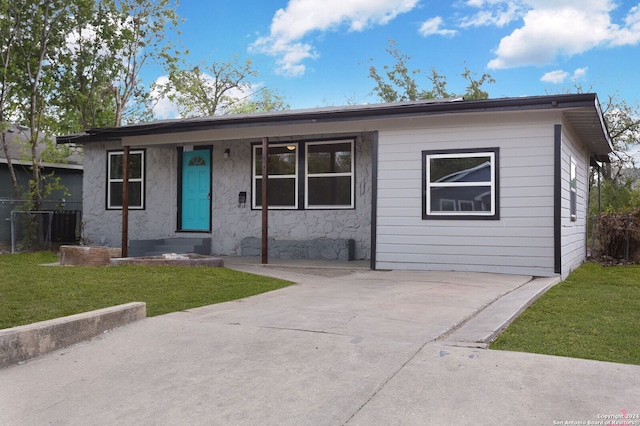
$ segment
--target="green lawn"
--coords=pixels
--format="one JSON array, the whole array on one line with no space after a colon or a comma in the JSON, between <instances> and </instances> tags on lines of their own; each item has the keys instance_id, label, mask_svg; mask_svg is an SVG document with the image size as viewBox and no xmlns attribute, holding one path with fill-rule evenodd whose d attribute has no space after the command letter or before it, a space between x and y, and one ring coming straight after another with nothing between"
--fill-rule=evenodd
<instances>
[{"instance_id":1,"label":"green lawn","mask_svg":"<svg viewBox=\"0 0 640 426\"><path fill-rule=\"evenodd\" d=\"M44 263L52 263L58 260L56 254L44 252L34 254L0 255L0 329L26 324L135 301L146 302L148 317L241 298L281 288L292 284L286 281L220 268L123 266L119 267L64 267L38 266Z\"/></svg>"},{"instance_id":2,"label":"green lawn","mask_svg":"<svg viewBox=\"0 0 640 426\"><path fill-rule=\"evenodd\" d=\"M640 364L640 265L607 267L588 262L575 271L563 282L552 288L521 315L514 322L490 347L494 349L528 352L633 364Z\"/></svg>"}]
</instances>

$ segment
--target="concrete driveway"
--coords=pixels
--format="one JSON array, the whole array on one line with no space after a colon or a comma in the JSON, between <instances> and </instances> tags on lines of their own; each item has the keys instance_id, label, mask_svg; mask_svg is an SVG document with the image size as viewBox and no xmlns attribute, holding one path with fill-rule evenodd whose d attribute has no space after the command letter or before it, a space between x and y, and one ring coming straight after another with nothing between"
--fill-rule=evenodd
<instances>
[{"instance_id":1,"label":"concrete driveway","mask_svg":"<svg viewBox=\"0 0 640 426\"><path fill-rule=\"evenodd\" d=\"M468 273L382 272L363 270L332 270L262 268L237 264L234 268L293 279L298 285L245 299L151 318L111 331L100 337L0 371L0 425L125 425L129 424L180 425L273 425L510 424L560 424L553 421L599 421L603 416L640 413L640 367L565 358L494 351L452 345L452 331L472 317L470 325L487 306L533 284L531 277Z\"/></svg>"}]
</instances>

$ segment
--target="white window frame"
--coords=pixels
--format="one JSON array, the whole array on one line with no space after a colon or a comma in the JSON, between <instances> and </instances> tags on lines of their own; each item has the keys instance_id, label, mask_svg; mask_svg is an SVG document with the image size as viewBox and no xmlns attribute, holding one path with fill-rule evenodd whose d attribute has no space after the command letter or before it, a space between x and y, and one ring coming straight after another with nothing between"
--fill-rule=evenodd
<instances>
[{"instance_id":1,"label":"white window frame","mask_svg":"<svg viewBox=\"0 0 640 426\"><path fill-rule=\"evenodd\" d=\"M141 189L141 196L140 205L129 204L128 208L131 210L145 210L145 189L145 173L146 165L145 150L141 149L142 150L130 150L129 155L141 155L141 161L140 165L141 169L139 178L128 178L129 183L140 183ZM122 210L122 206L114 205L112 203L112 195L111 191L112 183L123 183L123 178L112 178L111 173L111 166L112 158L119 156L124 156L124 151L108 151L107 164L107 186L106 190L107 194L107 210Z\"/></svg>"},{"instance_id":2,"label":"white window frame","mask_svg":"<svg viewBox=\"0 0 640 426\"><path fill-rule=\"evenodd\" d=\"M295 146L295 149L291 150L295 156L295 169L294 174L282 175L273 175L269 174L268 179L294 179L294 196L295 202L293 206L269 206L269 210L294 210L298 209L299 200L298 197L298 182L299 158L298 153L299 145L296 143L276 143L272 144L269 144L269 148L280 147L286 147ZM262 144L255 144L252 148L252 161L251 165L252 169L252 209L262 210L262 205L256 205L257 191L261 191L261 186L257 187L257 179L262 179L262 169L259 175L256 171L257 151L262 149Z\"/></svg>"},{"instance_id":3,"label":"white window frame","mask_svg":"<svg viewBox=\"0 0 640 426\"><path fill-rule=\"evenodd\" d=\"M339 140L316 141L305 142L305 209L315 210L330 209L350 209L354 208L355 202L355 185L354 172L355 166L354 143L354 139L337 139ZM309 173L309 147L317 145L346 144L350 144L351 157L350 172L332 173ZM309 178L320 178L322 177L334 178L343 177L350 177L350 203L347 205L309 205Z\"/></svg>"},{"instance_id":4,"label":"white window frame","mask_svg":"<svg viewBox=\"0 0 640 426\"><path fill-rule=\"evenodd\" d=\"M490 149L466 150L423 151L424 171L423 179L425 196L424 195L423 219L435 218L450 219L472 219L476 218L481 219L499 219L498 211L497 170L497 158L499 152L498 148L488 148ZM490 162L490 181L474 182L430 182L431 170L431 160L436 159L446 159L469 158L472 157L486 157ZM491 195L491 205L488 211L476 210L461 210L458 203L452 200L456 209L453 211L433 211L431 208L431 189L441 187L445 188L464 187L490 187Z\"/></svg>"}]
</instances>

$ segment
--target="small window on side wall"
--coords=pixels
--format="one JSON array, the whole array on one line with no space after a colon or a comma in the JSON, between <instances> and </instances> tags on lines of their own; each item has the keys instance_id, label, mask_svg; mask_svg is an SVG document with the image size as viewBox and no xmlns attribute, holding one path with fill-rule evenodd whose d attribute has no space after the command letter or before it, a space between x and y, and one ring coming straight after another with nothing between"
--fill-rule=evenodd
<instances>
[{"instance_id":1,"label":"small window on side wall","mask_svg":"<svg viewBox=\"0 0 640 426\"><path fill-rule=\"evenodd\" d=\"M570 163L570 221L577 221L577 164L574 158L571 156Z\"/></svg>"},{"instance_id":2,"label":"small window on side wall","mask_svg":"<svg viewBox=\"0 0 640 426\"><path fill-rule=\"evenodd\" d=\"M144 209L145 173L145 154L144 150L131 150L129 153L129 172L128 183L129 209L135 209L140 210ZM122 197L124 170L124 151L108 151L107 188L107 209L122 209Z\"/></svg>"},{"instance_id":3,"label":"small window on side wall","mask_svg":"<svg viewBox=\"0 0 640 426\"><path fill-rule=\"evenodd\" d=\"M499 195L498 176L499 148L489 148L487 149L428 151L423 151L423 219L499 219Z\"/></svg>"}]
</instances>

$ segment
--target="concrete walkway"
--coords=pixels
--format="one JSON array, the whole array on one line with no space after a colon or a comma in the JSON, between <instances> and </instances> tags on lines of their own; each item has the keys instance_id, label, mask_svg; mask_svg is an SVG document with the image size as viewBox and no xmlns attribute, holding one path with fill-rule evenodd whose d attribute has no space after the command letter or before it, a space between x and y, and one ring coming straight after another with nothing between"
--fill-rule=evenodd
<instances>
[{"instance_id":1,"label":"concrete walkway","mask_svg":"<svg viewBox=\"0 0 640 426\"><path fill-rule=\"evenodd\" d=\"M295 425L558 424L553 421L597 421L613 415L640 413L640 366L485 350L473 346L504 324L505 319L523 306L523 293L540 294L540 288L552 284L518 276L468 273L383 272L371 271L354 264L328 269L310 263L293 268L274 265L267 267L226 260L229 267L294 280L298 285L245 299L142 320L97 338L0 371L0 425L139 425ZM496 308L505 299L506 309Z\"/></svg>"}]
</instances>

